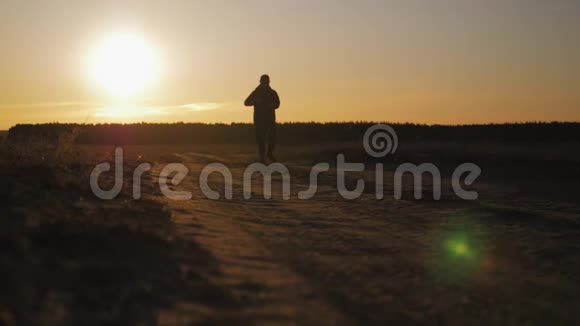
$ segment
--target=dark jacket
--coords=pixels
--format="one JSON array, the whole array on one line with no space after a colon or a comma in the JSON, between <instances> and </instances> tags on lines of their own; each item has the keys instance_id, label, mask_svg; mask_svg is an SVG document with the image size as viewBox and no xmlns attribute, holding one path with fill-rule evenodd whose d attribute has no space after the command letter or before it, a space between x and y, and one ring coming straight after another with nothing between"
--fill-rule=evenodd
<instances>
[{"instance_id":1,"label":"dark jacket","mask_svg":"<svg viewBox=\"0 0 580 326\"><path fill-rule=\"evenodd\" d=\"M262 112L272 112L280 107L280 100L277 92L267 85L259 85L247 98L244 103L245 106L254 106L254 111L258 114Z\"/></svg>"}]
</instances>

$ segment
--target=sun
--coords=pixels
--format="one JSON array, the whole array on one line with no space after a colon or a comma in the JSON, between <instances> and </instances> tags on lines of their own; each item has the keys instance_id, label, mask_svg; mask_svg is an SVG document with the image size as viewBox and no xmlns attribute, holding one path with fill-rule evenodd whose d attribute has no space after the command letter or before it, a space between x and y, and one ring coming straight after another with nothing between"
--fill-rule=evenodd
<instances>
[{"instance_id":1,"label":"sun","mask_svg":"<svg viewBox=\"0 0 580 326\"><path fill-rule=\"evenodd\" d=\"M103 41L94 48L89 55L88 66L89 72L93 79L111 95L114 97L123 98L134 96L148 87L158 79L159 71L159 60L156 51L142 38L135 34L123 33L119 33L111 36Z\"/></svg>"}]
</instances>

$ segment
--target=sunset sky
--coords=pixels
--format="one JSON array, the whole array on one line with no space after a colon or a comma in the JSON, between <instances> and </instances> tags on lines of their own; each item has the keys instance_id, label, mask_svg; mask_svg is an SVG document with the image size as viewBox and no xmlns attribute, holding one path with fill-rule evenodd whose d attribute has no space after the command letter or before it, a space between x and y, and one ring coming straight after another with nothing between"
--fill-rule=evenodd
<instances>
[{"instance_id":1,"label":"sunset sky","mask_svg":"<svg viewBox=\"0 0 580 326\"><path fill-rule=\"evenodd\" d=\"M580 1L569 0L346 1L215 1L126 1L80 0L22 1L2 0L0 4L0 130L18 123L69 122L218 122L251 121L251 110L242 106L244 99L257 84L261 73L270 73L273 88L280 94L282 105L278 112L278 121L324 121L367 120L448 124L542 120L580 121Z\"/></svg>"}]
</instances>

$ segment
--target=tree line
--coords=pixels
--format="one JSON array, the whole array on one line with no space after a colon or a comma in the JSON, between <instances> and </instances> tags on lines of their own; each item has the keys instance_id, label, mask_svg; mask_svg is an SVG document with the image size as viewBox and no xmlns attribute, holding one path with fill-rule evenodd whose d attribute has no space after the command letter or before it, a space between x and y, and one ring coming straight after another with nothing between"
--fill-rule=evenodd
<instances>
[{"instance_id":1,"label":"tree line","mask_svg":"<svg viewBox=\"0 0 580 326\"><path fill-rule=\"evenodd\" d=\"M96 124L68 124L53 123L49 124L23 124L12 127L7 135L10 141L29 141L35 139L46 141L55 141L73 135L77 144L127 145L164 144L240 144L253 143L255 139L252 124L246 123L218 124L192 123L180 123ZM387 123L394 128L400 140L449 141L507 141L530 142L564 142L580 140L580 123L542 122L525 123L454 125L438 125ZM303 144L339 142L356 142L361 140L366 130L376 123L370 122L336 122L328 123L306 122L278 123L276 136L280 144Z\"/></svg>"}]
</instances>

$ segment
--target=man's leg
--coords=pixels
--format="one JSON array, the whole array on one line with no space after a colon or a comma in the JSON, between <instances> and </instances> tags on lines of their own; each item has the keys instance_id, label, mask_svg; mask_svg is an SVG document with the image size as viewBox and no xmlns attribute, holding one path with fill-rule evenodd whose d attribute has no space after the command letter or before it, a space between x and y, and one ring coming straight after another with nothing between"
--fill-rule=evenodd
<instances>
[{"instance_id":1,"label":"man's leg","mask_svg":"<svg viewBox=\"0 0 580 326\"><path fill-rule=\"evenodd\" d=\"M268 150L267 154L268 158L272 161L276 161L274 154L274 152L276 145L276 123L274 119L272 122L271 120L268 130Z\"/></svg>"},{"instance_id":2,"label":"man's leg","mask_svg":"<svg viewBox=\"0 0 580 326\"><path fill-rule=\"evenodd\" d=\"M266 143L266 134L267 130L262 122L257 119L254 122L254 126L256 137L256 141L258 146L259 156L260 161L263 162L265 161Z\"/></svg>"}]
</instances>

